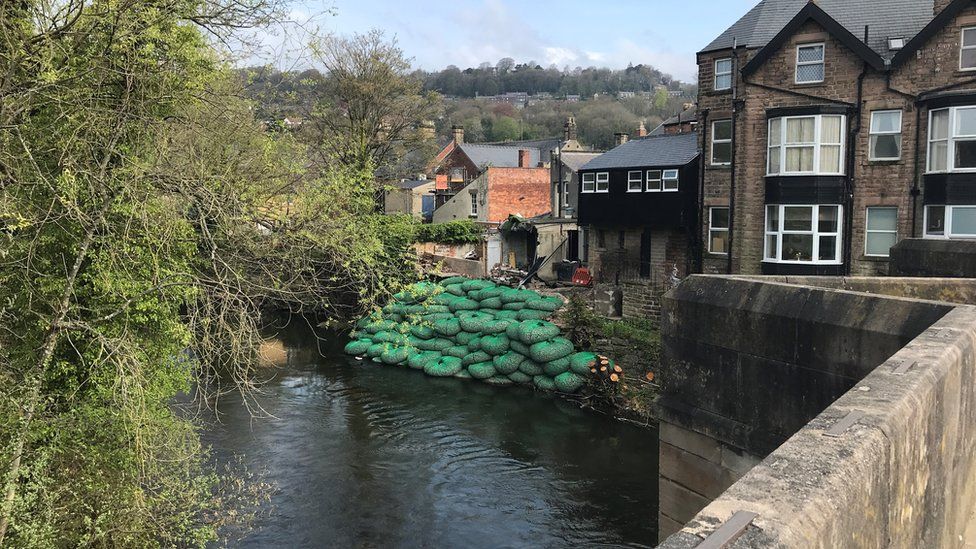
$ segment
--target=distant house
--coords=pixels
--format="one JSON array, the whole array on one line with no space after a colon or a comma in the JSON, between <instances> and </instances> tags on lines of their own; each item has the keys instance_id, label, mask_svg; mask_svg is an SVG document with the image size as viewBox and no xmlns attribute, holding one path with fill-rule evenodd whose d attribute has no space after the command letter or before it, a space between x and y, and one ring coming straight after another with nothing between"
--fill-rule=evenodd
<instances>
[{"instance_id":1,"label":"distant house","mask_svg":"<svg viewBox=\"0 0 976 549\"><path fill-rule=\"evenodd\" d=\"M435 180L426 179L426 175L414 180L405 180L391 184L389 189L385 192L384 208L385 214L409 214L425 221L430 221L434 210L434 194Z\"/></svg>"},{"instance_id":2,"label":"distant house","mask_svg":"<svg viewBox=\"0 0 976 549\"><path fill-rule=\"evenodd\" d=\"M698 116L697 109L693 103L687 103L682 112L666 120L659 126L653 130L650 135L671 135L696 132L698 124Z\"/></svg>"}]
</instances>

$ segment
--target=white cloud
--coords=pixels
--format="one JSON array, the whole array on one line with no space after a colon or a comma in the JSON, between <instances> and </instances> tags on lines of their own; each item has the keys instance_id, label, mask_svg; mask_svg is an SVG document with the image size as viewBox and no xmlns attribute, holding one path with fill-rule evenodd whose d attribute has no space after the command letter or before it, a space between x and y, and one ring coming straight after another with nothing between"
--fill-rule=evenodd
<instances>
[{"instance_id":1,"label":"white cloud","mask_svg":"<svg viewBox=\"0 0 976 549\"><path fill-rule=\"evenodd\" d=\"M561 66L572 63L574 63L581 57L578 53L570 49L562 47L544 47L546 65L554 65Z\"/></svg>"}]
</instances>

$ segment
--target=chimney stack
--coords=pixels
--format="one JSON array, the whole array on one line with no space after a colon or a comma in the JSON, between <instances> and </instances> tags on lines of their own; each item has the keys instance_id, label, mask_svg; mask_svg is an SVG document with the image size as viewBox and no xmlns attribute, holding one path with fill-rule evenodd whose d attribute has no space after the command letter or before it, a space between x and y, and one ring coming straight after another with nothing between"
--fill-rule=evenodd
<instances>
[{"instance_id":1,"label":"chimney stack","mask_svg":"<svg viewBox=\"0 0 976 549\"><path fill-rule=\"evenodd\" d=\"M637 132L638 137L645 137L649 134L645 126L643 121L641 121L639 126Z\"/></svg>"},{"instance_id":2,"label":"chimney stack","mask_svg":"<svg viewBox=\"0 0 976 549\"><path fill-rule=\"evenodd\" d=\"M518 164L519 168L529 168L531 161L531 155L530 151L522 148L519 152L519 157Z\"/></svg>"},{"instance_id":3,"label":"chimney stack","mask_svg":"<svg viewBox=\"0 0 976 549\"><path fill-rule=\"evenodd\" d=\"M619 132L614 134L616 147L622 145L629 141L629 135L624 132Z\"/></svg>"},{"instance_id":4,"label":"chimney stack","mask_svg":"<svg viewBox=\"0 0 976 549\"><path fill-rule=\"evenodd\" d=\"M453 139L456 144L464 144L464 127L459 125L454 125L456 126L452 126L452 133Z\"/></svg>"},{"instance_id":5,"label":"chimney stack","mask_svg":"<svg viewBox=\"0 0 976 549\"><path fill-rule=\"evenodd\" d=\"M564 126L564 141L570 141L577 140L577 125L574 116L569 116Z\"/></svg>"}]
</instances>

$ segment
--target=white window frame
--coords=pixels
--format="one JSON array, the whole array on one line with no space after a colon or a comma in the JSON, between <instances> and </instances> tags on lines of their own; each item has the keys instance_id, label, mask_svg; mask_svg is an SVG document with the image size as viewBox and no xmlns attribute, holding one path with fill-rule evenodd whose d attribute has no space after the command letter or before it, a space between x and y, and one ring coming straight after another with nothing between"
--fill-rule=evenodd
<instances>
[{"instance_id":1,"label":"white window frame","mask_svg":"<svg viewBox=\"0 0 976 549\"><path fill-rule=\"evenodd\" d=\"M796 54L795 84L816 84L824 82L826 73L825 61L826 57L826 47L824 42L817 43L813 43L801 44L797 46ZM801 66L811 66L814 65L821 65L824 69L823 71L824 77L819 80L800 81L799 70ZM821 48L822 55L820 61L812 61L800 62L800 50L817 47Z\"/></svg>"},{"instance_id":2,"label":"white window frame","mask_svg":"<svg viewBox=\"0 0 976 549\"><path fill-rule=\"evenodd\" d=\"M923 237L927 239L940 239L944 240L955 239L976 239L976 234L966 234L962 233L958 234L952 232L952 219L954 210L958 208L976 208L976 204L972 205L926 205L924 209L923 224ZM930 213L930 208L945 208L944 219L944 230L942 234L928 232L928 221Z\"/></svg>"},{"instance_id":3,"label":"white window frame","mask_svg":"<svg viewBox=\"0 0 976 549\"><path fill-rule=\"evenodd\" d=\"M903 110L879 110L871 112L871 118L869 136L869 161L897 161L901 160L902 152L902 136L903 114ZM881 157L875 156L874 146L874 137L879 136L885 136L889 135L898 135L898 157ZM876 120L875 115L886 114L892 114L897 112L898 118L897 131L878 131L875 124Z\"/></svg>"},{"instance_id":4,"label":"white window frame","mask_svg":"<svg viewBox=\"0 0 976 549\"><path fill-rule=\"evenodd\" d=\"M475 193L470 193L471 199L471 206L470 210L469 217L478 217L478 195Z\"/></svg>"},{"instance_id":5,"label":"white window frame","mask_svg":"<svg viewBox=\"0 0 976 549\"><path fill-rule=\"evenodd\" d=\"M631 193L635 193L643 192L644 188L643 172L638 170L639 171L628 171L628 183L627 192ZM633 187L636 182L636 188Z\"/></svg>"},{"instance_id":6,"label":"white window frame","mask_svg":"<svg viewBox=\"0 0 976 549\"><path fill-rule=\"evenodd\" d=\"M667 169L662 171L662 192L679 192L679 180L680 174L678 169ZM669 182L673 182L673 187L669 186Z\"/></svg>"},{"instance_id":7,"label":"white window frame","mask_svg":"<svg viewBox=\"0 0 976 549\"><path fill-rule=\"evenodd\" d=\"M835 175L840 176L845 175L846 169L845 157L846 153L847 121L847 115L823 114L815 115L788 116L772 118L767 121L767 175L777 176ZM787 150L791 148L808 148L812 146L814 150L813 165L813 171L805 172L786 172ZM811 119L815 120L814 142L787 144L787 135L788 121L798 119ZM822 122L825 117L836 117L840 119L840 143L824 143L821 136ZM827 172L821 171L821 149L825 146L839 147L838 172ZM776 120L780 121L780 145L772 145L770 141L773 123ZM771 170L773 150L778 148L779 160L779 172L774 174Z\"/></svg>"},{"instance_id":8,"label":"white window frame","mask_svg":"<svg viewBox=\"0 0 976 549\"><path fill-rule=\"evenodd\" d=\"M898 230L898 208L894 206L870 206L865 208L865 240L864 255L867 257L889 257L891 253L879 254L872 254L868 252L869 248L869 239L872 234L893 234L897 244ZM893 210L895 213L895 226L894 230L888 230L870 229L870 220L871 212L879 210Z\"/></svg>"},{"instance_id":9,"label":"white window frame","mask_svg":"<svg viewBox=\"0 0 976 549\"><path fill-rule=\"evenodd\" d=\"M763 262L770 263L800 265L842 265L843 242L842 238L844 209L841 205L831 204L820 205L812 204L771 204L766 206L764 219ZM781 260L784 236L794 234L812 236L812 261L801 261ZM785 230L785 214L786 208L802 208L812 208L811 219L811 231ZM819 232L819 216L820 208L837 208L837 230L833 232ZM820 237L833 237L835 241L835 257L831 260L819 260ZM775 231L769 229L769 208L778 208L778 226ZM777 235L777 243L774 255L769 249L769 236Z\"/></svg>"},{"instance_id":10,"label":"white window frame","mask_svg":"<svg viewBox=\"0 0 976 549\"><path fill-rule=\"evenodd\" d=\"M581 179L581 193L595 193L595 173L583 173Z\"/></svg>"},{"instance_id":11,"label":"white window frame","mask_svg":"<svg viewBox=\"0 0 976 549\"><path fill-rule=\"evenodd\" d=\"M929 122L927 134L927 152L926 173L976 173L976 167L968 168L955 168L955 162L956 158L955 151L956 142L963 142L976 141L976 135L956 135L958 113L961 111L976 110L976 105L963 105L930 110L929 115ZM943 112L948 112L947 138L943 139L932 139L932 122L936 114ZM946 168L942 170L933 170L932 165L932 145L938 142L946 143L946 156L945 160Z\"/></svg>"},{"instance_id":12,"label":"white window frame","mask_svg":"<svg viewBox=\"0 0 976 549\"><path fill-rule=\"evenodd\" d=\"M733 82L733 71L734 73L733 61L731 57L727 58L716 59L714 63L714 68L713 91L722 91L731 90ZM723 77L728 76L729 83L728 86L722 87L719 86L718 81L719 77ZM728 62L728 71L719 72L719 63L723 62Z\"/></svg>"},{"instance_id":13,"label":"white window frame","mask_svg":"<svg viewBox=\"0 0 976 549\"><path fill-rule=\"evenodd\" d=\"M568 181L564 181L561 186L562 206L565 208L570 206L570 184Z\"/></svg>"},{"instance_id":14,"label":"white window frame","mask_svg":"<svg viewBox=\"0 0 976 549\"><path fill-rule=\"evenodd\" d=\"M729 162L715 162L715 144L730 144L730 155L733 154L731 148L731 144L733 140L731 135L732 123L732 119L725 119L723 120L717 120L712 122L711 135L711 148L710 161L712 166L727 166L731 165L731 157ZM728 123L730 127L729 138L725 139L716 139L716 125L720 123Z\"/></svg>"},{"instance_id":15,"label":"white window frame","mask_svg":"<svg viewBox=\"0 0 976 549\"><path fill-rule=\"evenodd\" d=\"M727 226L723 228L716 228L714 225L714 215L715 210L724 210L728 213L731 209L727 206L719 206L715 207L709 207L709 223L708 246L708 250L709 254L715 255L728 256L728 250L718 251L712 250L713 233L725 232L727 237L729 232L729 227Z\"/></svg>"},{"instance_id":16,"label":"white window frame","mask_svg":"<svg viewBox=\"0 0 976 549\"><path fill-rule=\"evenodd\" d=\"M646 192L662 192L663 186L663 170L648 170L646 173ZM656 188L652 188L652 183L656 183Z\"/></svg>"},{"instance_id":17,"label":"white window frame","mask_svg":"<svg viewBox=\"0 0 976 549\"><path fill-rule=\"evenodd\" d=\"M610 181L610 176L609 172L599 172L596 174L595 193L609 193Z\"/></svg>"},{"instance_id":18,"label":"white window frame","mask_svg":"<svg viewBox=\"0 0 976 549\"><path fill-rule=\"evenodd\" d=\"M963 53L968 50L976 50L976 45L970 46L965 46L965 35L967 31L976 31L976 27L972 26L968 27L965 27L960 30L960 42L959 65L959 71L976 71L976 66L968 67L963 66Z\"/></svg>"}]
</instances>

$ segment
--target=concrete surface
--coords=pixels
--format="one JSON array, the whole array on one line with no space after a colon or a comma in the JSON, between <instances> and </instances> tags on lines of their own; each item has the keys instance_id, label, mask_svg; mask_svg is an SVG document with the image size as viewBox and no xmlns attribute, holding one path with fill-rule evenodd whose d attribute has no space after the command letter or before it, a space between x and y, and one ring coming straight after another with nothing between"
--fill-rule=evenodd
<instances>
[{"instance_id":1,"label":"concrete surface","mask_svg":"<svg viewBox=\"0 0 976 549\"><path fill-rule=\"evenodd\" d=\"M976 278L976 241L968 240L914 239L903 239L891 249L889 263L889 274L896 276Z\"/></svg>"}]
</instances>

